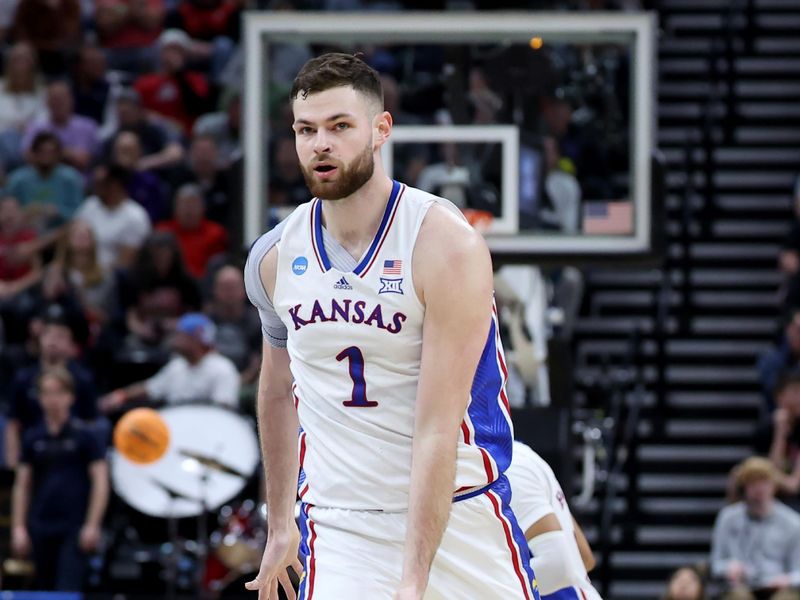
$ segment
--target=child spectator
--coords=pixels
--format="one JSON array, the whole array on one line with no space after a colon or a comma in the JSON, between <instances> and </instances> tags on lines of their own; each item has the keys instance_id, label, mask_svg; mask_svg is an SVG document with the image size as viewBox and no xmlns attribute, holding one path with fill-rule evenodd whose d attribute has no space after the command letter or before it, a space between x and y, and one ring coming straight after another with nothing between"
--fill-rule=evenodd
<instances>
[{"instance_id":1,"label":"child spectator","mask_svg":"<svg viewBox=\"0 0 800 600\"><path fill-rule=\"evenodd\" d=\"M109 496L109 479L104 447L93 432L71 417L71 407L75 399L73 378L64 367L52 367L44 370L36 383L44 420L27 432L23 440L21 461L18 466L12 495L12 549L15 555L22 557L32 554L35 565L37 590L82 591L88 554L97 550L101 539L101 527Z\"/></svg>"}]
</instances>

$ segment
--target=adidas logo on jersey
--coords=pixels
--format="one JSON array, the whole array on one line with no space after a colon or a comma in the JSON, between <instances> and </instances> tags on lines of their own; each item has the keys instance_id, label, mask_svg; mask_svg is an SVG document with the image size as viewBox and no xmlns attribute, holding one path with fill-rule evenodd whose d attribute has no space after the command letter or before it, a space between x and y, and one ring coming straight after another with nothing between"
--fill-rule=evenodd
<instances>
[{"instance_id":1,"label":"adidas logo on jersey","mask_svg":"<svg viewBox=\"0 0 800 600\"><path fill-rule=\"evenodd\" d=\"M345 290L351 290L354 288L346 281L345 277L343 277L334 284L334 289Z\"/></svg>"}]
</instances>

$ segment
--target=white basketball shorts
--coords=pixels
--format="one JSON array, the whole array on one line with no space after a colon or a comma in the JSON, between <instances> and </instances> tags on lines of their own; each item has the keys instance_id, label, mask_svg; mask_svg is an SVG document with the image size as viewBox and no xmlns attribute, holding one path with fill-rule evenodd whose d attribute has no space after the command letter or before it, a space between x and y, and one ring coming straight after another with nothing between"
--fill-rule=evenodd
<instances>
[{"instance_id":1,"label":"white basketball shorts","mask_svg":"<svg viewBox=\"0 0 800 600\"><path fill-rule=\"evenodd\" d=\"M540 600L530 565L529 551L523 535L509 506L510 490L504 476L491 486L453 504L447 527L432 566L425 600ZM301 551L305 558L305 571L298 594L299 600L392 600L401 579L407 514L325 508L302 504L300 523L302 536Z\"/></svg>"}]
</instances>

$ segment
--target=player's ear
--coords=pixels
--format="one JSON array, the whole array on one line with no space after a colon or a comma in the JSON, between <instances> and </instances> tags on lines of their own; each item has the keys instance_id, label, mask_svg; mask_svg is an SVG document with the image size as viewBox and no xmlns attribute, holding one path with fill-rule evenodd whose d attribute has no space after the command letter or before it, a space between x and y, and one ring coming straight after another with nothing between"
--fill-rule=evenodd
<instances>
[{"instance_id":1,"label":"player's ear","mask_svg":"<svg viewBox=\"0 0 800 600\"><path fill-rule=\"evenodd\" d=\"M391 134L393 123L392 115L387 111L381 111L374 117L373 124L373 144L375 148L379 148L384 144Z\"/></svg>"}]
</instances>

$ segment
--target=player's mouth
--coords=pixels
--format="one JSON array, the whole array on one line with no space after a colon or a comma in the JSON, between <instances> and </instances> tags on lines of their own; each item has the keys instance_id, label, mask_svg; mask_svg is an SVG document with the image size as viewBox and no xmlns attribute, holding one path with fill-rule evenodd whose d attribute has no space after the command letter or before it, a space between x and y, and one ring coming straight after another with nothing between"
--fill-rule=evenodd
<instances>
[{"instance_id":1,"label":"player's mouth","mask_svg":"<svg viewBox=\"0 0 800 600\"><path fill-rule=\"evenodd\" d=\"M338 170L338 168L331 164L325 163L321 163L314 166L313 170L316 175L321 179L328 179L332 177Z\"/></svg>"}]
</instances>

